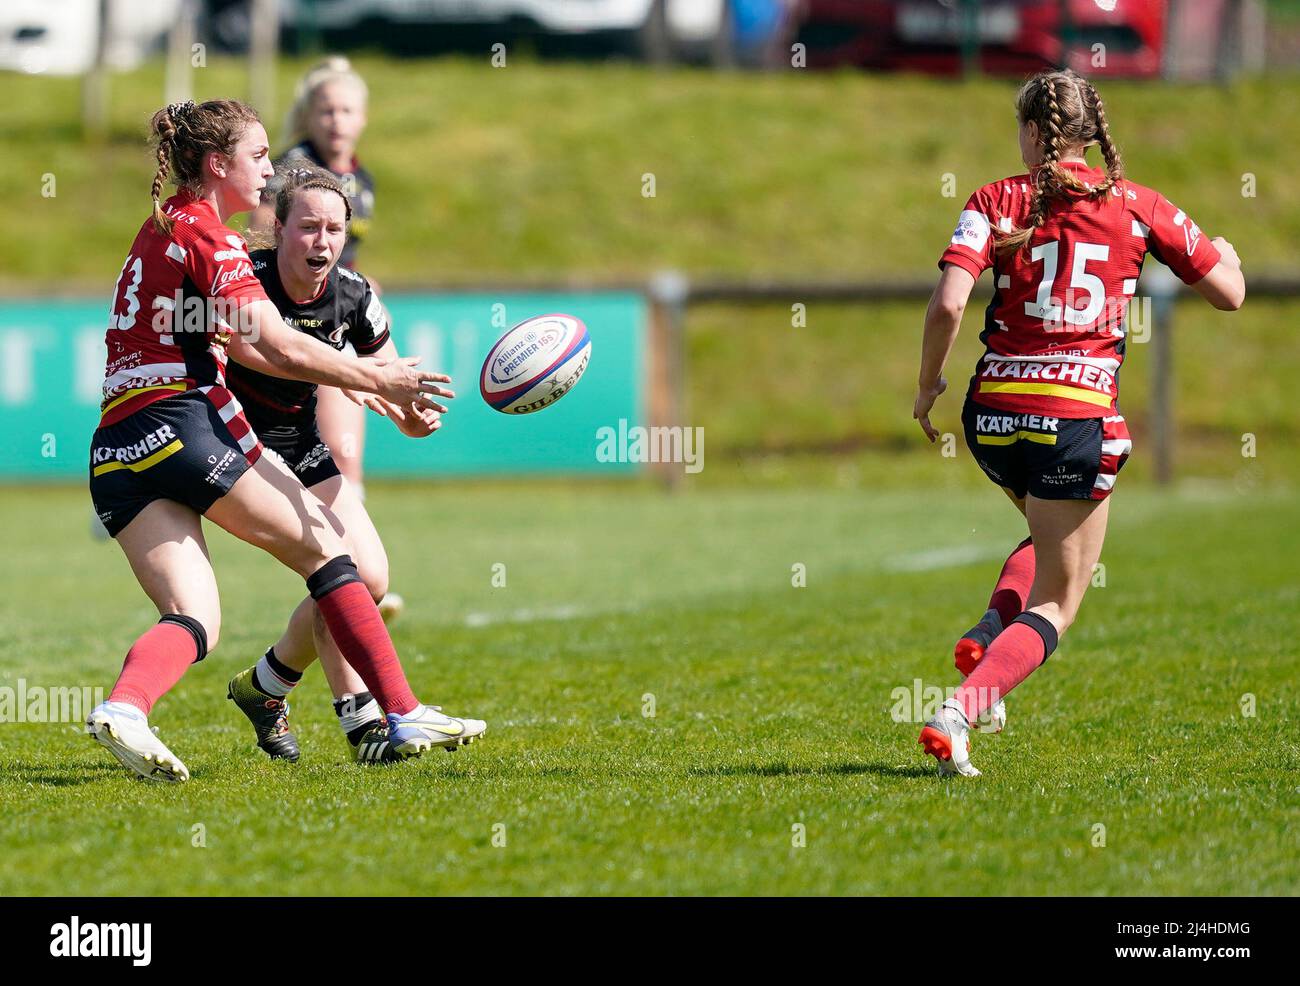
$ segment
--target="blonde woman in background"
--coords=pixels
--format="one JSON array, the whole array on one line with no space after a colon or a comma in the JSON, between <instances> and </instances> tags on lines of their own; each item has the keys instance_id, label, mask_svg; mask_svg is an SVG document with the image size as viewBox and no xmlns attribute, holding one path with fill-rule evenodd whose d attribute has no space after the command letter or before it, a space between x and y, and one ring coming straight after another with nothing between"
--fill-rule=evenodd
<instances>
[{"instance_id":1,"label":"blonde woman in background","mask_svg":"<svg viewBox=\"0 0 1300 986\"><path fill-rule=\"evenodd\" d=\"M347 243L338 263L354 270L359 246L367 238L374 207L374 180L355 155L367 122L368 86L344 56L331 56L310 69L299 82L285 128L292 145L275 164L278 175L296 166L321 166L336 177L348 196L351 209ZM363 458L365 443L365 409L336 387L320 387L318 392L317 423L320 432L343 476L364 500ZM274 202L277 186L273 179L264 194L262 203L250 221L250 230L270 232L274 226ZM401 612L402 597L389 592L380 603L380 612L388 622ZM380 293L379 285L370 279L376 295Z\"/></svg>"}]
</instances>

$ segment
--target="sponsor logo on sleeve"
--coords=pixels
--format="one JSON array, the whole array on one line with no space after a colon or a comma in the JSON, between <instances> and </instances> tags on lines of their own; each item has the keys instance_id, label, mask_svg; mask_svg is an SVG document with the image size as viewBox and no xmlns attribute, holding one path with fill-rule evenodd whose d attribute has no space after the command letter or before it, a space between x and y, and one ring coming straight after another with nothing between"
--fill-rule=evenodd
<instances>
[{"instance_id":1,"label":"sponsor logo on sleeve","mask_svg":"<svg viewBox=\"0 0 1300 986\"><path fill-rule=\"evenodd\" d=\"M379 336L387 327L386 313L379 299L372 294L365 313L365 318L369 322L374 336Z\"/></svg>"},{"instance_id":2,"label":"sponsor logo on sleeve","mask_svg":"<svg viewBox=\"0 0 1300 986\"><path fill-rule=\"evenodd\" d=\"M1181 227L1185 237L1186 253L1188 257L1192 257L1200 241L1201 233L1199 228L1182 209L1178 209L1173 218L1174 224Z\"/></svg>"},{"instance_id":3,"label":"sponsor logo on sleeve","mask_svg":"<svg viewBox=\"0 0 1300 986\"><path fill-rule=\"evenodd\" d=\"M982 252L986 245L991 232L989 220L984 214L971 210L962 210L951 241L955 245L963 245L977 252Z\"/></svg>"},{"instance_id":4,"label":"sponsor logo on sleeve","mask_svg":"<svg viewBox=\"0 0 1300 986\"><path fill-rule=\"evenodd\" d=\"M238 235L229 235L224 238L230 249L214 251L213 259L218 262L236 259L250 260L244 241Z\"/></svg>"}]
</instances>

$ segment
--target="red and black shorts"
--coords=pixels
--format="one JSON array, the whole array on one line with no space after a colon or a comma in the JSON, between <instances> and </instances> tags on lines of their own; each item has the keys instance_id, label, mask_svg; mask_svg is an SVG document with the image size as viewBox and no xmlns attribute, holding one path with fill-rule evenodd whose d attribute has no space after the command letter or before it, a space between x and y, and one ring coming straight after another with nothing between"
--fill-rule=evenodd
<instances>
[{"instance_id":1,"label":"red and black shorts","mask_svg":"<svg viewBox=\"0 0 1300 986\"><path fill-rule=\"evenodd\" d=\"M162 398L114 423L97 428L92 439L89 486L95 510L110 535L115 537L147 506L157 499L171 499L204 514L260 456L263 447L246 421L237 399L223 386L208 386Z\"/></svg>"},{"instance_id":2,"label":"red and black shorts","mask_svg":"<svg viewBox=\"0 0 1300 986\"><path fill-rule=\"evenodd\" d=\"M320 435L313 418L309 424L300 428L296 427L273 428L258 431L266 449L281 459L308 490L321 482L341 474L330 449Z\"/></svg>"},{"instance_id":3,"label":"red and black shorts","mask_svg":"<svg viewBox=\"0 0 1300 986\"><path fill-rule=\"evenodd\" d=\"M1118 473L1127 460L1133 446L1123 416L1076 419L1012 412L990 408L968 399L962 413L966 442L977 462L992 481L1012 491L1019 499L1029 494L1040 499L1105 499L1112 490Z\"/></svg>"}]
</instances>

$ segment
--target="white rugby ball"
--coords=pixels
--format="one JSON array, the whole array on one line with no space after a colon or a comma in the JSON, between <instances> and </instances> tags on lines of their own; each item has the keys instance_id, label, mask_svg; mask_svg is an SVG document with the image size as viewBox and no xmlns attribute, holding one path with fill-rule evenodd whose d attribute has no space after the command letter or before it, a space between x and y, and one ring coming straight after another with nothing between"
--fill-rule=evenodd
<instances>
[{"instance_id":1,"label":"white rugby ball","mask_svg":"<svg viewBox=\"0 0 1300 986\"><path fill-rule=\"evenodd\" d=\"M590 338L585 324L578 318L565 314L546 314L524 320L506 332L487 354L480 376L480 391L484 401L497 410L509 414L526 414L540 410L556 402L576 384L588 365L591 349Z\"/></svg>"}]
</instances>

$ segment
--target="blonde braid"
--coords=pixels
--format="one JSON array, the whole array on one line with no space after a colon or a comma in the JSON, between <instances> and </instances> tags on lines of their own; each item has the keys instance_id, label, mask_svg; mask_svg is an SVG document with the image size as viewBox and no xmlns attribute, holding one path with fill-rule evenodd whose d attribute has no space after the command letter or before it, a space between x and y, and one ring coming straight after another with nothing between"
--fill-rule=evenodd
<instances>
[{"instance_id":1,"label":"blonde braid","mask_svg":"<svg viewBox=\"0 0 1300 986\"><path fill-rule=\"evenodd\" d=\"M1097 188L1097 194L1103 193L1123 179L1123 166L1120 152L1111 135L1102 99L1098 91L1089 83L1085 83L1093 100L1098 142L1107 166L1107 177Z\"/></svg>"},{"instance_id":2,"label":"blonde braid","mask_svg":"<svg viewBox=\"0 0 1300 986\"><path fill-rule=\"evenodd\" d=\"M153 221L158 231L165 235L170 235L174 223L162 210L160 201L164 185L169 174L171 163L171 150L177 131L172 104L155 116L154 126L158 144L156 154L158 165L151 187L153 207Z\"/></svg>"},{"instance_id":3,"label":"blonde braid","mask_svg":"<svg viewBox=\"0 0 1300 986\"><path fill-rule=\"evenodd\" d=\"M1040 121L1040 134L1044 147L1043 162L1035 176L1027 226L998 236L995 250L998 255L1013 254L1028 246L1034 232L1042 227L1046 220L1051 197L1059 193L1059 177L1056 163L1060 155L1060 112L1054 84L1050 79L1045 79L1044 84L1048 97L1045 117Z\"/></svg>"},{"instance_id":4,"label":"blonde braid","mask_svg":"<svg viewBox=\"0 0 1300 986\"><path fill-rule=\"evenodd\" d=\"M1063 176L1058 164L1061 153L1061 116L1055 83L1048 83L1048 96L1047 132L1042 166L1036 177L1034 202L1031 211L1031 228L1041 228L1046 219L1050 198L1056 197L1061 190Z\"/></svg>"}]
</instances>

